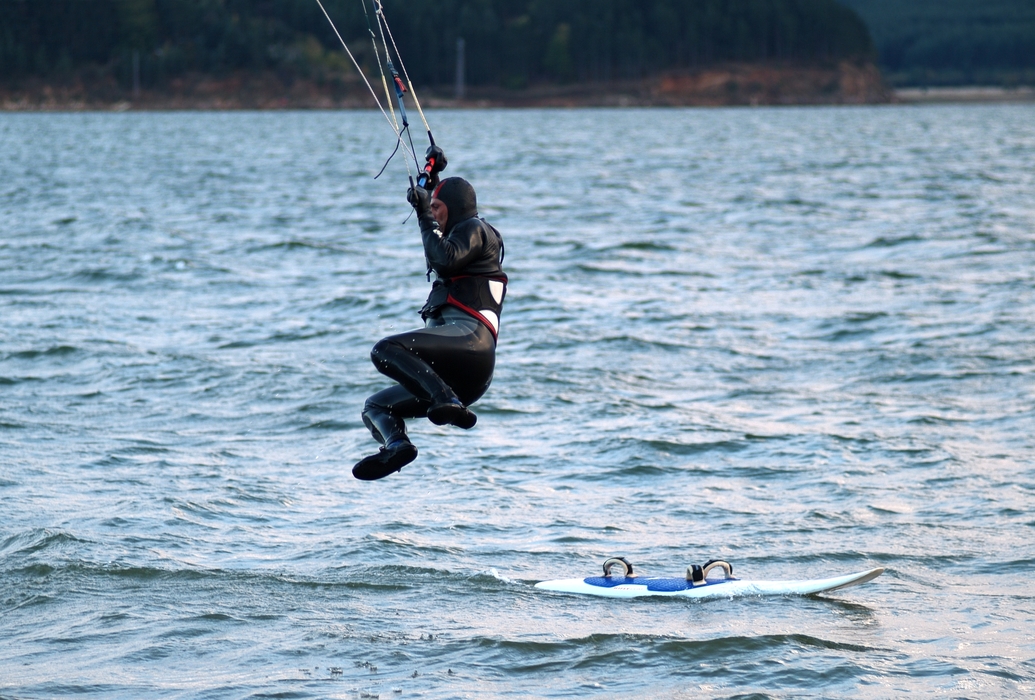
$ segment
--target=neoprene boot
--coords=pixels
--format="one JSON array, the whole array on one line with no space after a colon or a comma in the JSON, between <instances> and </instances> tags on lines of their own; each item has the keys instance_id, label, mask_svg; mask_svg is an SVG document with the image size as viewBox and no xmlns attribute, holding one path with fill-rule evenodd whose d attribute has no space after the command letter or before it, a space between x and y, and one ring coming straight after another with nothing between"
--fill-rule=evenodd
<instances>
[{"instance_id":1,"label":"neoprene boot","mask_svg":"<svg viewBox=\"0 0 1035 700\"><path fill-rule=\"evenodd\" d=\"M394 415L384 407L369 401L364 406L362 419L374 438L383 444L378 453L364 458L355 465L352 471L355 478L363 480L376 480L392 474L417 458L417 448L408 440L404 420Z\"/></svg>"},{"instance_id":2,"label":"neoprene boot","mask_svg":"<svg viewBox=\"0 0 1035 700\"><path fill-rule=\"evenodd\" d=\"M474 427L477 421L477 416L463 405L455 396L451 398L447 397L443 400L433 405L428 409L427 416L431 422L437 425L443 425L448 424L465 429L470 429Z\"/></svg>"},{"instance_id":3,"label":"neoprene boot","mask_svg":"<svg viewBox=\"0 0 1035 700\"><path fill-rule=\"evenodd\" d=\"M417 456L417 448L404 437L395 440L380 448L378 453L364 458L354 466L352 472L355 478L368 481L380 479L400 470L404 466L415 460Z\"/></svg>"}]
</instances>

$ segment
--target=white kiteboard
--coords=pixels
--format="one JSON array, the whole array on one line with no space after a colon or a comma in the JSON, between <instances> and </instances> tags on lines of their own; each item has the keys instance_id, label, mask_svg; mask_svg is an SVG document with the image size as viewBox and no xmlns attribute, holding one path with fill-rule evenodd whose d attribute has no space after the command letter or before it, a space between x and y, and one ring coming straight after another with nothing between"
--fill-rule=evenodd
<instances>
[{"instance_id":1,"label":"white kiteboard","mask_svg":"<svg viewBox=\"0 0 1035 700\"><path fill-rule=\"evenodd\" d=\"M610 558L604 564L604 576L585 578L544 581L534 584L536 588L550 591L616 598L633 598L649 596L679 597L707 599L749 596L806 595L828 592L866 583L881 575L885 568L877 568L830 578L791 580L745 580L732 577L732 565L722 561L710 561L703 566L694 565L688 568L687 576L682 578L643 577L633 575L632 567L624 558ZM615 567L621 568L621 575L611 575ZM714 571L721 572L721 577L709 575Z\"/></svg>"}]
</instances>

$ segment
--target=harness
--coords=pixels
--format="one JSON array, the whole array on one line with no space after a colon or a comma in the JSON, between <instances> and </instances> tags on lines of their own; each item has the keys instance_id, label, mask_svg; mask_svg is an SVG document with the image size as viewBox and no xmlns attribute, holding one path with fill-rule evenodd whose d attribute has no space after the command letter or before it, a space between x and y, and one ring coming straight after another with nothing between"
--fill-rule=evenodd
<instances>
[{"instance_id":1,"label":"harness","mask_svg":"<svg viewBox=\"0 0 1035 700\"><path fill-rule=\"evenodd\" d=\"M500 246L500 256L497 265L497 271L485 274L463 274L436 280L427 301L421 311L421 316L425 320L443 306L449 305L459 309L479 320L489 329L495 340L498 340L501 313L506 294L508 278L501 268L505 255L502 236L494 227L483 219L478 219L495 234Z\"/></svg>"}]
</instances>

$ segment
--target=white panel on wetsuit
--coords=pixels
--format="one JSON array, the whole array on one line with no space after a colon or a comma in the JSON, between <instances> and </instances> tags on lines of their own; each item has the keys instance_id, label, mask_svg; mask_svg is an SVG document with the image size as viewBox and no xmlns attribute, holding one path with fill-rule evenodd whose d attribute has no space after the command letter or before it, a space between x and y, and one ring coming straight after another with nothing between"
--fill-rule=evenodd
<instances>
[{"instance_id":1,"label":"white panel on wetsuit","mask_svg":"<svg viewBox=\"0 0 1035 700\"><path fill-rule=\"evenodd\" d=\"M489 288L492 295L497 304L501 304L504 290L504 285L502 282L494 280L489 280Z\"/></svg>"},{"instance_id":2,"label":"white panel on wetsuit","mask_svg":"<svg viewBox=\"0 0 1035 700\"><path fill-rule=\"evenodd\" d=\"M478 312L492 325L494 332L498 334L499 330L499 318L496 313L490 310L484 309Z\"/></svg>"}]
</instances>

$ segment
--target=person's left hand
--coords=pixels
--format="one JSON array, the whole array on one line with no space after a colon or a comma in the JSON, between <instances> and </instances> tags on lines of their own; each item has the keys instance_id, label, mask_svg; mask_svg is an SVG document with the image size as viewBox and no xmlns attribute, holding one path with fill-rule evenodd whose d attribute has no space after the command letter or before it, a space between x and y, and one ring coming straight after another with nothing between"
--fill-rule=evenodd
<instances>
[{"instance_id":1,"label":"person's left hand","mask_svg":"<svg viewBox=\"0 0 1035 700\"><path fill-rule=\"evenodd\" d=\"M407 200L415 210L419 218L430 211L431 195L426 189L418 186L410 187L407 193Z\"/></svg>"},{"instance_id":2,"label":"person's left hand","mask_svg":"<svg viewBox=\"0 0 1035 700\"><path fill-rule=\"evenodd\" d=\"M443 150L437 145L428 146L425 156L427 162L434 161L431 172L433 177L446 168L448 162Z\"/></svg>"}]
</instances>

